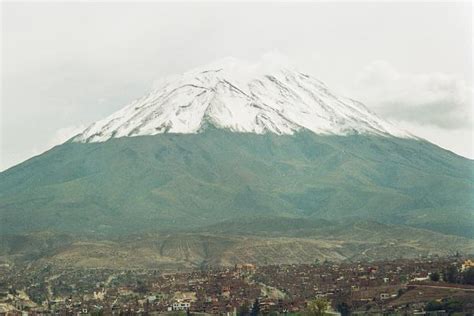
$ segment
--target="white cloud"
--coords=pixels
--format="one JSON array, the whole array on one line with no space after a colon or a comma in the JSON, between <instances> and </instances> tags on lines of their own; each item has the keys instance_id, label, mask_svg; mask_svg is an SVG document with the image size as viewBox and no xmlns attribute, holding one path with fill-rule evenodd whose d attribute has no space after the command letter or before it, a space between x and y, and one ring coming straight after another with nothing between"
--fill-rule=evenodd
<instances>
[{"instance_id":1,"label":"white cloud","mask_svg":"<svg viewBox=\"0 0 474 316\"><path fill-rule=\"evenodd\" d=\"M48 149L65 142L74 136L82 132L86 127L83 125L80 125L76 126L70 126L58 129L54 134L49 141L47 145Z\"/></svg>"},{"instance_id":2,"label":"white cloud","mask_svg":"<svg viewBox=\"0 0 474 316\"><path fill-rule=\"evenodd\" d=\"M232 78L245 82L257 77L274 73L283 68L296 69L297 67L295 63L285 54L275 49L273 49L262 54L254 59L244 59L231 56L224 57L189 70L190 73L205 71L211 69L218 69L223 68L232 73ZM182 74L174 74L159 78L154 81L152 85L152 89L160 89L162 86L170 81L178 80L181 78Z\"/></svg>"},{"instance_id":3,"label":"white cloud","mask_svg":"<svg viewBox=\"0 0 474 316\"><path fill-rule=\"evenodd\" d=\"M452 130L461 129L472 126L472 104L471 104L473 89L466 81L452 74L438 73L404 73L399 71L387 62L378 60L373 62L367 66L357 75L354 86L356 96L382 115L390 119L435 126Z\"/></svg>"}]
</instances>

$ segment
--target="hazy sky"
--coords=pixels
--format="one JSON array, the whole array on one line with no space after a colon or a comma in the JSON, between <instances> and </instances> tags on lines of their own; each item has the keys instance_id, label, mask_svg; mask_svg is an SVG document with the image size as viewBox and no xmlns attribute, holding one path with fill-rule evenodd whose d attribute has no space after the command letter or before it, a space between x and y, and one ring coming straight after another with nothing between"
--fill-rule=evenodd
<instances>
[{"instance_id":1,"label":"hazy sky","mask_svg":"<svg viewBox=\"0 0 474 316\"><path fill-rule=\"evenodd\" d=\"M2 78L0 142L0 170L10 167L63 141L87 125L117 110L149 90L154 80L229 56L254 61L269 53L288 59L300 69L317 77L338 93L360 100L382 116L399 124L413 133L464 156L474 158L473 142L472 73L472 9L469 2L447 3L410 2L388 3L307 3L153 3L96 3L92 2L70 3L12 3L2 2L1 70Z\"/></svg>"}]
</instances>

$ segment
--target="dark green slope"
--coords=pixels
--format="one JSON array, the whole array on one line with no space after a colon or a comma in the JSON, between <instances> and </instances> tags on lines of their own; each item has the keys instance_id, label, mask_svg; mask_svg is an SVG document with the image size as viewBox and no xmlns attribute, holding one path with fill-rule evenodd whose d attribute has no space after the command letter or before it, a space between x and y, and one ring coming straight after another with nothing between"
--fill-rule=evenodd
<instances>
[{"instance_id":1,"label":"dark green slope","mask_svg":"<svg viewBox=\"0 0 474 316\"><path fill-rule=\"evenodd\" d=\"M204 133L183 135L171 134L115 139L102 143L81 144L77 143L66 143L0 174L0 202L1 230L7 234L35 230L51 230L76 233L124 234L151 230L184 229L210 225L226 219L265 216L338 219L347 217L368 218L388 223L412 225L447 233L474 237L473 162L424 141L368 136L320 136L307 132L289 136L242 134L209 128Z\"/></svg>"}]
</instances>

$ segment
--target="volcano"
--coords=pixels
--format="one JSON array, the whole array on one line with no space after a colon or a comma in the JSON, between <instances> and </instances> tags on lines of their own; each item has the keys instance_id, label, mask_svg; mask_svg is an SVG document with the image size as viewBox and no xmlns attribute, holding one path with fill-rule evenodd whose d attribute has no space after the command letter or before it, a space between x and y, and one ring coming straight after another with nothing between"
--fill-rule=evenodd
<instances>
[{"instance_id":1,"label":"volcano","mask_svg":"<svg viewBox=\"0 0 474 316\"><path fill-rule=\"evenodd\" d=\"M336 95L322 82L305 73L286 68L267 69L230 58L159 81L150 93L104 119L96 122L65 143L0 173L0 206L1 230L3 234L25 234L41 231L103 237L162 232L211 232L223 234L286 234L291 226L291 234L310 238L315 232L306 226L318 223L334 224L340 230L324 233L352 238L345 229L352 231L358 226L344 223L374 223L374 230L405 227L414 237L425 231L435 243L445 237L460 238L470 245L474 234L473 162L415 136L378 116L360 102Z\"/></svg>"}]
</instances>

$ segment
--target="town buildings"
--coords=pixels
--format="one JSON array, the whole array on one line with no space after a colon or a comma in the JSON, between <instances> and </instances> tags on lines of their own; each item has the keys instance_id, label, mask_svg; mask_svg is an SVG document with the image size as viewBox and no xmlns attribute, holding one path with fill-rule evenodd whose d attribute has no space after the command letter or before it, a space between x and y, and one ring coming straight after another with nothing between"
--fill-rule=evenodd
<instances>
[{"instance_id":1,"label":"town buildings","mask_svg":"<svg viewBox=\"0 0 474 316\"><path fill-rule=\"evenodd\" d=\"M179 273L164 273L157 270L123 270L60 268L49 266L13 266L0 275L0 315L19 315L23 312L32 315L55 314L94 314L101 313L105 315L135 314L150 315L158 313L184 312L229 315L247 315L257 301L261 314L280 313L299 313L305 309L308 301L318 298L328 300L333 311L348 309L355 313L423 313L428 303L433 301L456 300L463 311L474 312L474 286L430 281L429 274L436 272L441 273L446 266L456 266L460 271L465 268L466 258L453 257L445 258L432 257L416 259L401 259L379 262L346 262L338 263L326 262L314 264L256 266L252 264L244 264L231 267L215 267Z\"/></svg>"}]
</instances>

